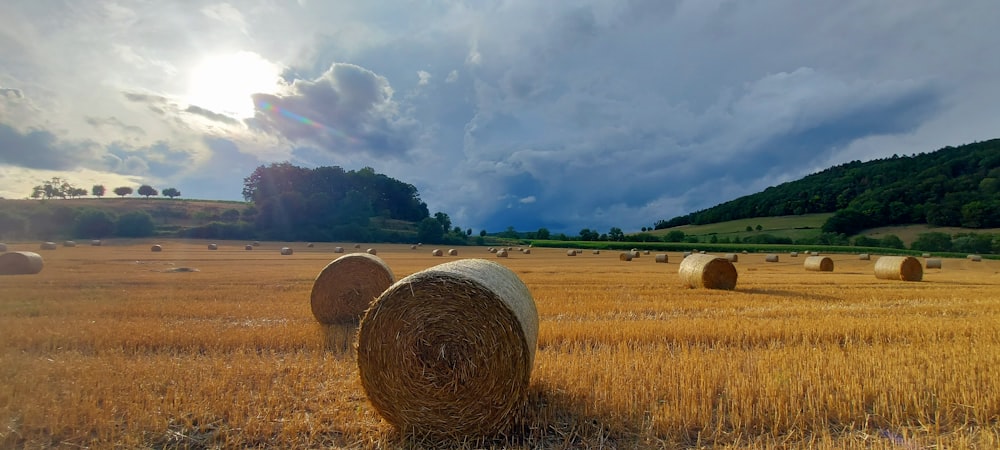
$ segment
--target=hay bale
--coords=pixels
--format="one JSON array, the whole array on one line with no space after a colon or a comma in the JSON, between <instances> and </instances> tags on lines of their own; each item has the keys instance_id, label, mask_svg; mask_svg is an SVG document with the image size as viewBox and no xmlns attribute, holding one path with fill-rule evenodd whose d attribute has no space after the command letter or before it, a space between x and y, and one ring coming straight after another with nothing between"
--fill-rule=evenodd
<instances>
[{"instance_id":1,"label":"hay bale","mask_svg":"<svg viewBox=\"0 0 1000 450\"><path fill-rule=\"evenodd\" d=\"M438 257L443 256L443 252L439 249L433 249L431 253L432 255Z\"/></svg>"},{"instance_id":2,"label":"hay bale","mask_svg":"<svg viewBox=\"0 0 1000 450\"><path fill-rule=\"evenodd\" d=\"M314 247L314 243L310 243L312 242L306 244L307 249L308 248L312 248Z\"/></svg>"},{"instance_id":3,"label":"hay bale","mask_svg":"<svg viewBox=\"0 0 1000 450\"><path fill-rule=\"evenodd\" d=\"M58 247L56 243L54 242L44 242L40 244L40 249L43 250L54 250Z\"/></svg>"},{"instance_id":4,"label":"hay bale","mask_svg":"<svg viewBox=\"0 0 1000 450\"><path fill-rule=\"evenodd\" d=\"M249 244L244 246L245 250L250 251L252 251L254 247L251 245Z\"/></svg>"},{"instance_id":5,"label":"hay bale","mask_svg":"<svg viewBox=\"0 0 1000 450\"><path fill-rule=\"evenodd\" d=\"M255 247L257 247L261 245L262 244L258 241L254 241L252 245Z\"/></svg>"},{"instance_id":6,"label":"hay bale","mask_svg":"<svg viewBox=\"0 0 1000 450\"><path fill-rule=\"evenodd\" d=\"M211 243L207 245L208 250L218 250L218 245L214 243Z\"/></svg>"},{"instance_id":7,"label":"hay bale","mask_svg":"<svg viewBox=\"0 0 1000 450\"><path fill-rule=\"evenodd\" d=\"M923 269L918 259L908 256L884 256L877 259L875 265L874 270L876 278L880 279L910 281L922 281Z\"/></svg>"},{"instance_id":8,"label":"hay bale","mask_svg":"<svg viewBox=\"0 0 1000 450\"><path fill-rule=\"evenodd\" d=\"M68 240L63 242L63 246L66 247L76 247L77 245L76 241Z\"/></svg>"},{"instance_id":9,"label":"hay bale","mask_svg":"<svg viewBox=\"0 0 1000 450\"><path fill-rule=\"evenodd\" d=\"M809 256L804 261L804 266L805 270L831 272L834 270L834 262L831 258L823 256Z\"/></svg>"},{"instance_id":10,"label":"hay bale","mask_svg":"<svg viewBox=\"0 0 1000 450\"><path fill-rule=\"evenodd\" d=\"M667 263L668 261L668 255L666 254L659 254L655 255L655 262L658 263Z\"/></svg>"},{"instance_id":11,"label":"hay bale","mask_svg":"<svg viewBox=\"0 0 1000 450\"><path fill-rule=\"evenodd\" d=\"M4 243L0 243L0 252L6 252L8 248L7 244Z\"/></svg>"},{"instance_id":12,"label":"hay bale","mask_svg":"<svg viewBox=\"0 0 1000 450\"><path fill-rule=\"evenodd\" d=\"M566 255L567 256L576 256L577 254L575 250L567 250Z\"/></svg>"},{"instance_id":13,"label":"hay bale","mask_svg":"<svg viewBox=\"0 0 1000 450\"><path fill-rule=\"evenodd\" d=\"M779 256L776 254L769 254L765 256L765 262L770 262L768 263L775 262L773 263L779 262ZM792 255L795 256L797 255Z\"/></svg>"},{"instance_id":14,"label":"hay bale","mask_svg":"<svg viewBox=\"0 0 1000 450\"><path fill-rule=\"evenodd\" d=\"M601 254L600 253L600 250L594 250L593 249L592 254L597 255Z\"/></svg>"},{"instance_id":15,"label":"hay bale","mask_svg":"<svg viewBox=\"0 0 1000 450\"><path fill-rule=\"evenodd\" d=\"M291 248L287 247L282 247L280 250L280 254L283 255L291 255L293 254L293 250Z\"/></svg>"},{"instance_id":16,"label":"hay bale","mask_svg":"<svg viewBox=\"0 0 1000 450\"><path fill-rule=\"evenodd\" d=\"M355 244L353 248L356 249L360 249L361 247L361 245L359 244Z\"/></svg>"},{"instance_id":17,"label":"hay bale","mask_svg":"<svg viewBox=\"0 0 1000 450\"><path fill-rule=\"evenodd\" d=\"M525 409L538 336L538 314L530 292L516 274L500 264L480 259L465 259L445 263L408 276L389 287L371 306L360 323L357 346L359 377L368 399L383 418L405 433L448 437L463 436L490 436L507 431Z\"/></svg>"},{"instance_id":18,"label":"hay bale","mask_svg":"<svg viewBox=\"0 0 1000 450\"><path fill-rule=\"evenodd\" d=\"M506 258L508 257L508 253L505 249L501 249L496 251L496 257L501 258Z\"/></svg>"},{"instance_id":19,"label":"hay bale","mask_svg":"<svg viewBox=\"0 0 1000 450\"><path fill-rule=\"evenodd\" d=\"M926 268L929 269L941 269L942 267L942 260L938 258L930 258L925 261Z\"/></svg>"},{"instance_id":20,"label":"hay bale","mask_svg":"<svg viewBox=\"0 0 1000 450\"><path fill-rule=\"evenodd\" d=\"M458 251L455 249L449 249L448 251L448 255L451 256L458 256Z\"/></svg>"},{"instance_id":21,"label":"hay bale","mask_svg":"<svg viewBox=\"0 0 1000 450\"><path fill-rule=\"evenodd\" d=\"M158 244L155 244L150 247L151 252L160 252L163 250L162 246Z\"/></svg>"},{"instance_id":22,"label":"hay bale","mask_svg":"<svg viewBox=\"0 0 1000 450\"><path fill-rule=\"evenodd\" d=\"M365 252L371 255L376 255L377 253L377 251L373 248L368 248Z\"/></svg>"},{"instance_id":23,"label":"hay bale","mask_svg":"<svg viewBox=\"0 0 1000 450\"><path fill-rule=\"evenodd\" d=\"M682 259L686 258L692 255L692 252L690 251L685 251L682 256Z\"/></svg>"},{"instance_id":24,"label":"hay bale","mask_svg":"<svg viewBox=\"0 0 1000 450\"><path fill-rule=\"evenodd\" d=\"M20 251L0 254L0 275L14 275L37 274L42 270L44 264L41 256L33 252Z\"/></svg>"},{"instance_id":25,"label":"hay bale","mask_svg":"<svg viewBox=\"0 0 1000 450\"><path fill-rule=\"evenodd\" d=\"M620 261L631 261L633 258L632 252L621 252L619 256Z\"/></svg>"},{"instance_id":26,"label":"hay bale","mask_svg":"<svg viewBox=\"0 0 1000 450\"><path fill-rule=\"evenodd\" d=\"M738 262L739 256L738 254L733 253L729 253L724 256L724 258L733 263L734 263Z\"/></svg>"},{"instance_id":27,"label":"hay bale","mask_svg":"<svg viewBox=\"0 0 1000 450\"><path fill-rule=\"evenodd\" d=\"M524 248L522 251L523 254L531 254L531 249L529 248Z\"/></svg>"},{"instance_id":28,"label":"hay bale","mask_svg":"<svg viewBox=\"0 0 1000 450\"><path fill-rule=\"evenodd\" d=\"M930 258L932 256L931 253L922 253L922 257L925 258Z\"/></svg>"},{"instance_id":29,"label":"hay bale","mask_svg":"<svg viewBox=\"0 0 1000 450\"><path fill-rule=\"evenodd\" d=\"M699 288L732 290L736 286L738 275L734 265L726 259L712 255L702 254L696 254L684 259L680 264L678 272L683 283L687 286L693 288Z\"/></svg>"},{"instance_id":30,"label":"hay bale","mask_svg":"<svg viewBox=\"0 0 1000 450\"><path fill-rule=\"evenodd\" d=\"M488 252L492 253L496 253L498 250L496 248L490 247L489 249L488 247Z\"/></svg>"},{"instance_id":31,"label":"hay bale","mask_svg":"<svg viewBox=\"0 0 1000 450\"><path fill-rule=\"evenodd\" d=\"M982 259L981 255L973 254L967 255L967 259L973 262L980 262L983 260Z\"/></svg>"},{"instance_id":32,"label":"hay bale","mask_svg":"<svg viewBox=\"0 0 1000 450\"><path fill-rule=\"evenodd\" d=\"M344 253L345 251L343 247L337 246L336 248L335 246L333 252L336 253Z\"/></svg>"},{"instance_id":33,"label":"hay bale","mask_svg":"<svg viewBox=\"0 0 1000 450\"><path fill-rule=\"evenodd\" d=\"M747 255L749 252L747 250L743 250L741 253L745 255Z\"/></svg>"},{"instance_id":34,"label":"hay bale","mask_svg":"<svg viewBox=\"0 0 1000 450\"><path fill-rule=\"evenodd\" d=\"M864 260L866 261L871 259L870 254L864 253L860 254L859 255L859 260Z\"/></svg>"},{"instance_id":35,"label":"hay bale","mask_svg":"<svg viewBox=\"0 0 1000 450\"><path fill-rule=\"evenodd\" d=\"M640 252L636 250L635 250L631 252L633 258L636 259L640 258Z\"/></svg>"},{"instance_id":36,"label":"hay bale","mask_svg":"<svg viewBox=\"0 0 1000 450\"><path fill-rule=\"evenodd\" d=\"M819 253L815 251L813 251L808 253L810 254L808 255L813 256L819 256Z\"/></svg>"},{"instance_id":37,"label":"hay bale","mask_svg":"<svg viewBox=\"0 0 1000 450\"><path fill-rule=\"evenodd\" d=\"M418 247L414 244L415 245L411 245L410 248L412 250L416 250L417 248Z\"/></svg>"},{"instance_id":38,"label":"hay bale","mask_svg":"<svg viewBox=\"0 0 1000 450\"><path fill-rule=\"evenodd\" d=\"M91 240L91 246L102 246L102 241L100 240Z\"/></svg>"},{"instance_id":39,"label":"hay bale","mask_svg":"<svg viewBox=\"0 0 1000 450\"><path fill-rule=\"evenodd\" d=\"M644 254L646 255L650 255L650 250L644 250L643 253Z\"/></svg>"},{"instance_id":40,"label":"hay bale","mask_svg":"<svg viewBox=\"0 0 1000 450\"><path fill-rule=\"evenodd\" d=\"M310 296L310 304L313 315L318 322L326 324L356 324L374 299L394 282L395 278L390 268L379 257L363 253L352 253L340 257L326 265L315 279Z\"/></svg>"},{"instance_id":41,"label":"hay bale","mask_svg":"<svg viewBox=\"0 0 1000 450\"><path fill-rule=\"evenodd\" d=\"M798 252L790 252L790 257L798 257Z\"/></svg>"}]
</instances>

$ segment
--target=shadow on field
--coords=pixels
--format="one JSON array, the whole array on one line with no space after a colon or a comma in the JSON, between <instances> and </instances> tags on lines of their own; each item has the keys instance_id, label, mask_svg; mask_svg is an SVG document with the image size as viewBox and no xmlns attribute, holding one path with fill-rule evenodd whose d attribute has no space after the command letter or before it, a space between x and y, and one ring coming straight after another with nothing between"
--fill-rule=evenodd
<instances>
[{"instance_id":1,"label":"shadow on field","mask_svg":"<svg viewBox=\"0 0 1000 450\"><path fill-rule=\"evenodd\" d=\"M842 300L836 296L820 295L809 293L771 289L737 289L737 292L741 292L751 294L758 294L772 296L803 299L806 300L820 300L831 301Z\"/></svg>"},{"instance_id":2,"label":"shadow on field","mask_svg":"<svg viewBox=\"0 0 1000 450\"><path fill-rule=\"evenodd\" d=\"M339 354L342 353L348 353L353 350L358 330L358 324L342 324L328 325L316 323L323 337L323 343L324 349L330 352Z\"/></svg>"}]
</instances>

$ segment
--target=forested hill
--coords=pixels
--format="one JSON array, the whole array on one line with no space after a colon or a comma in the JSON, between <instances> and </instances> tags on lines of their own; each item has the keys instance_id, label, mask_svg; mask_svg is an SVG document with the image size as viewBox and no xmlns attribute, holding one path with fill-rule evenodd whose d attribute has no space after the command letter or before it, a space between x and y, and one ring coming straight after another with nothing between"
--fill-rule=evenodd
<instances>
[{"instance_id":1,"label":"forested hill","mask_svg":"<svg viewBox=\"0 0 1000 450\"><path fill-rule=\"evenodd\" d=\"M692 224L706 224L747 218L836 212L824 226L824 231L851 235L865 229L883 225L923 223L938 226L959 226L971 228L985 228L1000 227L1000 138L956 147L946 147L933 152L887 158L865 162L856 161L833 167L793 182L789 182L700 211L656 223L656 229Z\"/></svg>"}]
</instances>

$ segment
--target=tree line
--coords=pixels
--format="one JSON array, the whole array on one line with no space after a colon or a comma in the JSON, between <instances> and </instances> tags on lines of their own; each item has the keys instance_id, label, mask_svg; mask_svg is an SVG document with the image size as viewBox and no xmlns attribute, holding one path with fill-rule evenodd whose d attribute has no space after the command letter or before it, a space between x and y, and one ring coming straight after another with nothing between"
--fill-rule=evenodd
<instances>
[{"instance_id":1,"label":"tree line","mask_svg":"<svg viewBox=\"0 0 1000 450\"><path fill-rule=\"evenodd\" d=\"M60 177L55 177L33 187L30 197L34 199L73 198L79 198L88 195L88 191L84 188L77 187ZM147 198L161 194L152 186L144 184L134 191L131 186L122 186L114 188L112 192L122 198L136 193ZM105 185L93 185L89 192L93 197L102 198L107 192ZM162 195L171 199L181 196L180 191L173 187L162 190Z\"/></svg>"}]
</instances>

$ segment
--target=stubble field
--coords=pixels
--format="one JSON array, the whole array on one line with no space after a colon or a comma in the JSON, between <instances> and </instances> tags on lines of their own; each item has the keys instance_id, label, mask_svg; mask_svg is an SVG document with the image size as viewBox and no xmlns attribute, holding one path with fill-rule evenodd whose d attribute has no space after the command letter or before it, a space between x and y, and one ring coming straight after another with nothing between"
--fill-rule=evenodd
<instances>
[{"instance_id":1,"label":"stubble field","mask_svg":"<svg viewBox=\"0 0 1000 450\"><path fill-rule=\"evenodd\" d=\"M763 254L740 255L736 291L684 289L676 273L681 254L669 253L669 264L655 263L651 254L623 263L614 251L568 257L564 249L532 249L530 256L514 251L508 259L496 258L483 247L458 247L459 258L486 258L511 268L530 289L539 310L540 328L530 397L522 418L506 436L438 443L396 433L370 406L359 383L351 327L319 326L310 313L309 294L314 278L344 244L265 243L248 252L242 242L221 242L217 251L207 250L207 241L165 241L162 253L149 252L150 242L125 242L43 251L33 244L12 244L8 250L38 251L46 260L41 274L0 277L0 448L410 448L431 447L572 448L1000 448L1000 261L944 259L943 269L925 270L923 282L876 280L873 265L852 255L830 255L837 265L832 273L806 272L800 258L781 255L780 263L765 263ZM369 244L393 270L397 279L456 257L433 257L429 246ZM280 246L294 247L294 255L279 255Z\"/></svg>"}]
</instances>

